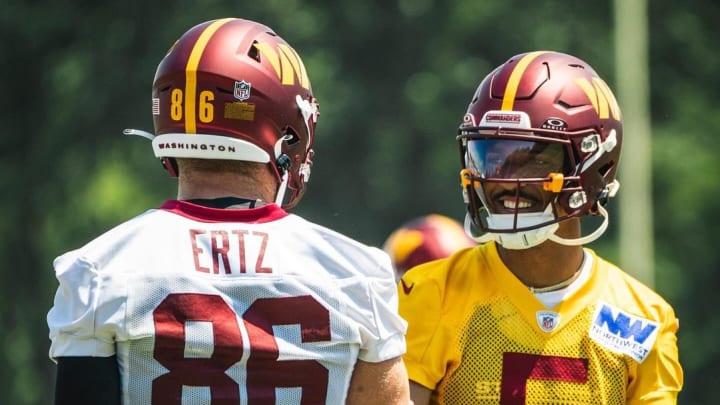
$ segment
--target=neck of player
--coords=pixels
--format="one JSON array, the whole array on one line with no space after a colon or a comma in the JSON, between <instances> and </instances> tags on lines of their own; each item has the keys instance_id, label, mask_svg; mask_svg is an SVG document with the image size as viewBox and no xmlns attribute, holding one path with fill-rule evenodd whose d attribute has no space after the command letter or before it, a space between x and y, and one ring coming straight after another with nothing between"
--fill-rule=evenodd
<instances>
[{"instance_id":1,"label":"neck of player","mask_svg":"<svg viewBox=\"0 0 720 405\"><path fill-rule=\"evenodd\" d=\"M181 167L178 179L178 200L201 199L213 199L227 197L236 197L251 200L258 200L266 202L273 202L276 194L278 183L271 171L258 170L248 174L243 174L231 171L206 171Z\"/></svg>"},{"instance_id":2,"label":"neck of player","mask_svg":"<svg viewBox=\"0 0 720 405\"><path fill-rule=\"evenodd\" d=\"M584 255L582 246L564 246L551 241L547 241L537 246L529 249L518 250L506 249L498 244L498 252L501 259L511 272L522 282L531 289L542 289L558 285L562 285L567 281L572 281L582 266ZM557 234L565 238L576 238L580 236L580 222L577 218L560 222Z\"/></svg>"}]
</instances>

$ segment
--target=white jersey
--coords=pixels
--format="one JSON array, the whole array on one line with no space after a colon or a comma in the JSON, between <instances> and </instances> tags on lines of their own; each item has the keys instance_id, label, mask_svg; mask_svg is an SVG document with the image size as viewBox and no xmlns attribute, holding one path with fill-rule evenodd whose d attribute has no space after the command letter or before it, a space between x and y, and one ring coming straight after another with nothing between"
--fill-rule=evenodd
<instances>
[{"instance_id":1,"label":"white jersey","mask_svg":"<svg viewBox=\"0 0 720 405\"><path fill-rule=\"evenodd\" d=\"M47 318L51 337L50 357L117 355L121 377L123 404L211 404L230 403L335 404L344 403L356 358L375 363L404 354L406 324L397 313L397 292L390 260L381 250L365 245L285 211L273 204L251 209L228 210L208 208L181 201L168 201L159 209L149 211L109 231L82 248L59 256L54 263L59 289Z\"/></svg>"}]
</instances>

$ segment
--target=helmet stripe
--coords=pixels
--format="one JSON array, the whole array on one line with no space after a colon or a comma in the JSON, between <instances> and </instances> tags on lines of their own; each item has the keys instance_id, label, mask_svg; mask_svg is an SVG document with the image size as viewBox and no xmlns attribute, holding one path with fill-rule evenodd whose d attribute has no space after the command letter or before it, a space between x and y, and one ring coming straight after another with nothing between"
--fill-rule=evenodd
<instances>
[{"instance_id":1,"label":"helmet stripe","mask_svg":"<svg viewBox=\"0 0 720 405\"><path fill-rule=\"evenodd\" d=\"M197 133L195 109L196 111L197 77L197 71L203 52L214 33L223 25L235 19L233 18L224 18L216 21L207 26L201 34L193 47L188 60L185 71L186 75L185 94L185 131L188 135Z\"/></svg>"},{"instance_id":2,"label":"helmet stripe","mask_svg":"<svg viewBox=\"0 0 720 405\"><path fill-rule=\"evenodd\" d=\"M527 54L520 59L511 74L508 80L502 102L501 110L512 110L513 108L516 95L519 84L522 77L529 64L539 55L548 52L546 51L535 51Z\"/></svg>"}]
</instances>

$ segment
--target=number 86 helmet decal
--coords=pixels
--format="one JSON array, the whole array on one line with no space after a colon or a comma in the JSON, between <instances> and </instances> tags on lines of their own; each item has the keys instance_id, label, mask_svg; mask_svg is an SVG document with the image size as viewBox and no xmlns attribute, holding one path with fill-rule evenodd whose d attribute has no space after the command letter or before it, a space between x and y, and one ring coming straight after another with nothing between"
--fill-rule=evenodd
<instances>
[{"instance_id":1,"label":"number 86 helmet decal","mask_svg":"<svg viewBox=\"0 0 720 405\"><path fill-rule=\"evenodd\" d=\"M320 113L303 62L293 48L267 26L248 20L229 18L201 23L184 33L169 50L157 68L152 90L152 110L156 135L137 130L125 130L126 134L140 135L152 139L154 152L172 176L177 176L177 166L173 158L224 159L266 163L271 166L280 184L275 201L287 208L296 205L302 196L310 172L315 126Z\"/></svg>"},{"instance_id":2,"label":"number 86 helmet decal","mask_svg":"<svg viewBox=\"0 0 720 405\"><path fill-rule=\"evenodd\" d=\"M494 240L509 249L523 249L535 246L549 239L565 245L585 244L599 237L607 227L607 213L603 206L618 190L619 184L615 178L619 161L622 137L621 111L612 92L589 64L573 56L555 52L538 51L516 55L489 74L479 85L460 126L458 138L461 155L461 183L467 208L466 229L479 242ZM575 239L565 239L555 234L561 221L587 215L603 215L602 224L589 235Z\"/></svg>"}]
</instances>

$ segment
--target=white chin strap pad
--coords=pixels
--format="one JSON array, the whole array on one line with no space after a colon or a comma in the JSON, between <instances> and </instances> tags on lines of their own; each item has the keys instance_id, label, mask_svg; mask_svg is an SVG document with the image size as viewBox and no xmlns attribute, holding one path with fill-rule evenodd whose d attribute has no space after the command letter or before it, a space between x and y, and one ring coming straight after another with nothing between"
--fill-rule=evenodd
<instances>
[{"instance_id":1,"label":"white chin strap pad","mask_svg":"<svg viewBox=\"0 0 720 405\"><path fill-rule=\"evenodd\" d=\"M552 237L554 233L560 226L556 223L543 227L527 231L512 233L498 233L492 234L494 240L505 248L513 250L521 250L530 248L539 245Z\"/></svg>"},{"instance_id":2,"label":"white chin strap pad","mask_svg":"<svg viewBox=\"0 0 720 405\"><path fill-rule=\"evenodd\" d=\"M551 224L534 230L512 233L488 233L477 235L473 232L472 224L472 220L468 214L466 214L465 221L465 231L472 239L479 243L485 243L493 240L507 249L516 250L528 249L549 240L562 245L569 246L575 246L584 245L596 240L604 233L608 225L608 213L602 206L598 205L598 211L603 218L602 222L595 231L586 236L574 239L566 239L554 234L559 227L558 223Z\"/></svg>"}]
</instances>

